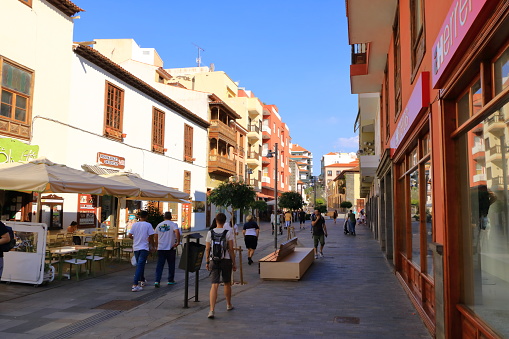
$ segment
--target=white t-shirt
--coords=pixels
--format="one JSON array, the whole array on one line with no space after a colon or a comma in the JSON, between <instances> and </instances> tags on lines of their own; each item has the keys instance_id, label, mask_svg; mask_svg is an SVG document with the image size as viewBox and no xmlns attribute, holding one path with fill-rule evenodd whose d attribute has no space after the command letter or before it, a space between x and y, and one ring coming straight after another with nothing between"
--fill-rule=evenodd
<instances>
[{"instance_id":1,"label":"white t-shirt","mask_svg":"<svg viewBox=\"0 0 509 339\"><path fill-rule=\"evenodd\" d=\"M175 230L178 230L178 225L170 220L165 220L158 224L154 233L158 235L158 250L170 250L174 246L176 239Z\"/></svg>"},{"instance_id":2,"label":"white t-shirt","mask_svg":"<svg viewBox=\"0 0 509 339\"><path fill-rule=\"evenodd\" d=\"M232 231L230 227L230 229L215 227L217 228L215 228L211 230L217 234L222 234L224 230L228 230L228 232L226 235L226 242L235 240L234 239L234 236ZM208 233L207 231L206 242L207 243L211 243L211 237L210 230ZM224 253L224 259L230 259L230 256L229 251L226 251L225 255ZM212 252L212 247L211 249L211 254Z\"/></svg>"},{"instance_id":3,"label":"white t-shirt","mask_svg":"<svg viewBox=\"0 0 509 339\"><path fill-rule=\"evenodd\" d=\"M133 235L133 251L144 250L149 250L149 244L148 237L155 233L153 228L151 224L145 221L138 221L132 225L131 229L130 229L129 233Z\"/></svg>"}]
</instances>

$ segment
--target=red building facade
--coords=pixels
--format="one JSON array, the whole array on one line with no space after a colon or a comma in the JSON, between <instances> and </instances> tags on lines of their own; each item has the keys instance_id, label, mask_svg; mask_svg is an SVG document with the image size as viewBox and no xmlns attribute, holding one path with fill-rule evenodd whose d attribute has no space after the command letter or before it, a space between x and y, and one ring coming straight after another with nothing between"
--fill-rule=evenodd
<instances>
[{"instance_id":1,"label":"red building facade","mask_svg":"<svg viewBox=\"0 0 509 339\"><path fill-rule=\"evenodd\" d=\"M509 338L509 186L508 157L509 85L509 1L492 0L433 0L361 1L347 0L350 42L352 46L351 84L353 93L380 93L380 102L377 123L380 131L375 140L381 150L379 166L367 202L369 222L387 257L394 265L396 274L431 333L438 338Z\"/></svg>"}]
</instances>

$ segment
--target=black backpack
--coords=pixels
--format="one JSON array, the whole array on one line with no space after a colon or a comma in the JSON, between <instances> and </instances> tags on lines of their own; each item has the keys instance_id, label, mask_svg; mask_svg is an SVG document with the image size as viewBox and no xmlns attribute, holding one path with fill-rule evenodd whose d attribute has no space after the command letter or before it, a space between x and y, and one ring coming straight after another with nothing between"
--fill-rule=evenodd
<instances>
[{"instance_id":1,"label":"black backpack","mask_svg":"<svg viewBox=\"0 0 509 339\"><path fill-rule=\"evenodd\" d=\"M8 252L15 247L16 243L15 236L14 238L14 233L11 227L6 225L0 221L0 224L6 227L8 232L10 236L10 242L3 244L0 245L0 251L3 252Z\"/></svg>"},{"instance_id":2,"label":"black backpack","mask_svg":"<svg viewBox=\"0 0 509 339\"><path fill-rule=\"evenodd\" d=\"M211 230L211 260L216 263L220 262L223 257L224 259L224 256L228 248L228 246L226 240L226 236L228 232L228 230L224 230L223 232L219 234Z\"/></svg>"}]
</instances>

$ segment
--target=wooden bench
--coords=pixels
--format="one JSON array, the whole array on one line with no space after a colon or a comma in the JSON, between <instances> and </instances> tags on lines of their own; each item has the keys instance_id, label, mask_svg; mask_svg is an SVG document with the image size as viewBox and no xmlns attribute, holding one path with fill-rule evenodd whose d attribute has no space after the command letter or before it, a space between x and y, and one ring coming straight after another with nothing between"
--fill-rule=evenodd
<instances>
[{"instance_id":1,"label":"wooden bench","mask_svg":"<svg viewBox=\"0 0 509 339\"><path fill-rule=\"evenodd\" d=\"M314 262L314 252L313 248L300 248L296 247L298 238L296 237L285 242L281 243L279 249L263 258L259 262L259 266L260 278L267 280L300 280L303 275L309 267Z\"/></svg>"}]
</instances>

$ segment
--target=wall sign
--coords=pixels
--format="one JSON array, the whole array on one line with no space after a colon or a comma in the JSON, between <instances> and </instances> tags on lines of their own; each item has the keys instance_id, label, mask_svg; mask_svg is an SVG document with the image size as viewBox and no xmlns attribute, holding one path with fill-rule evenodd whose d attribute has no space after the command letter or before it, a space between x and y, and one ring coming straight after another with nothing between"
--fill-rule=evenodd
<instances>
[{"instance_id":1,"label":"wall sign","mask_svg":"<svg viewBox=\"0 0 509 339\"><path fill-rule=\"evenodd\" d=\"M38 156L39 146L35 145L29 145L20 141L14 139L8 138L0 138L0 163L6 163L26 161L35 160Z\"/></svg>"},{"instance_id":2,"label":"wall sign","mask_svg":"<svg viewBox=\"0 0 509 339\"><path fill-rule=\"evenodd\" d=\"M413 123L419 114L423 109L428 107L430 100L430 76L429 72L422 72L415 85L414 89L400 118L394 133L390 141L391 154L393 154L409 131Z\"/></svg>"},{"instance_id":3,"label":"wall sign","mask_svg":"<svg viewBox=\"0 0 509 339\"><path fill-rule=\"evenodd\" d=\"M446 68L457 51L459 46L462 42L472 26L474 21L488 0L455 0L452 4L434 44L432 50L432 65L433 69L432 80L433 88L437 88L438 83Z\"/></svg>"},{"instance_id":4,"label":"wall sign","mask_svg":"<svg viewBox=\"0 0 509 339\"><path fill-rule=\"evenodd\" d=\"M124 169L125 167L125 158L117 156L99 152L97 154L97 162L104 166L106 166L120 169Z\"/></svg>"}]
</instances>

